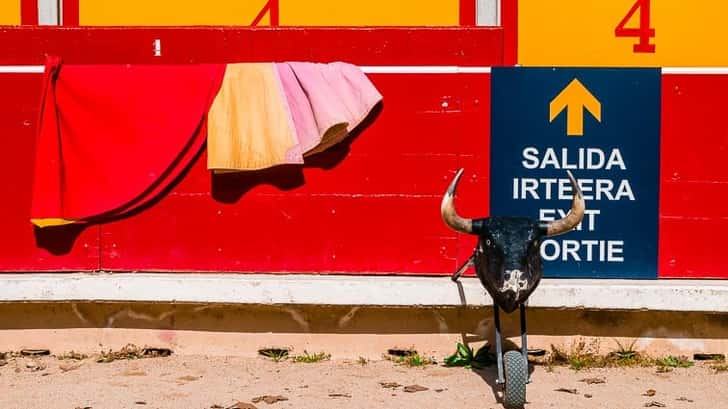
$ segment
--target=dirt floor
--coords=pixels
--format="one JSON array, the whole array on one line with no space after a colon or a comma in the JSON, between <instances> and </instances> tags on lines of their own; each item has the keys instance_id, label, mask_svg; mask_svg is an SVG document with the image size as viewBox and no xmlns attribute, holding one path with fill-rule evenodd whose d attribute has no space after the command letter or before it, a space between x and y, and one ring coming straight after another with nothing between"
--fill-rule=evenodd
<instances>
[{"instance_id":1,"label":"dirt floor","mask_svg":"<svg viewBox=\"0 0 728 409\"><path fill-rule=\"evenodd\" d=\"M479 371L459 367L451 368L439 364L411 367L384 360L366 362L331 360L313 363L274 362L266 358L216 357L171 355L172 356L97 363L95 357L78 360L60 360L54 356L31 357L24 356L8 357L0 368L0 407L6 409L50 408L69 409L84 408L101 409L130 408L190 408L194 409L251 408L281 409L286 408L502 408L494 388L495 366ZM728 408L728 371L718 373L702 361L690 368L677 368L667 373L657 373L654 368L572 370L565 367L555 367L551 372L542 366L535 366L527 396L527 409L546 408L631 408L656 407L698 409L699 408Z\"/></svg>"}]
</instances>

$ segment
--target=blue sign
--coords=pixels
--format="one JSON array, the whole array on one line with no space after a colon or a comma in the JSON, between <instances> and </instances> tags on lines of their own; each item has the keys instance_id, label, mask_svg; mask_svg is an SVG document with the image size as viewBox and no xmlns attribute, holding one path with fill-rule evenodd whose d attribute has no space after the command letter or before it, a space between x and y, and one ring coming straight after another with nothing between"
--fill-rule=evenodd
<instances>
[{"instance_id":1,"label":"blue sign","mask_svg":"<svg viewBox=\"0 0 728 409\"><path fill-rule=\"evenodd\" d=\"M660 117L660 69L624 68L538 68L504 67L492 69L491 162L491 214L524 216L552 221L562 217L570 210L572 191L566 170L570 170L578 181L586 200L586 215L575 231L544 239L541 249L546 277L599 278L657 278Z\"/></svg>"}]
</instances>

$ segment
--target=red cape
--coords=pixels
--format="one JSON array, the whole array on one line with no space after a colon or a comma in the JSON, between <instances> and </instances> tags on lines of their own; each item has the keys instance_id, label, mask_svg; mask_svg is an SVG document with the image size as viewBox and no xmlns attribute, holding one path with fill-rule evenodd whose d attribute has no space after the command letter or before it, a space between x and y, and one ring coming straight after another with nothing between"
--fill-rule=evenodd
<instances>
[{"instance_id":1,"label":"red cape","mask_svg":"<svg viewBox=\"0 0 728 409\"><path fill-rule=\"evenodd\" d=\"M47 62L36 147L35 169L31 216L35 223L40 219L57 219L53 224L60 224L58 218L70 222L85 222L101 217L120 216L146 204L164 190L186 168L206 141L205 118L212 102L219 89L225 70L225 64L205 65L61 65L60 59L51 57Z\"/></svg>"}]
</instances>

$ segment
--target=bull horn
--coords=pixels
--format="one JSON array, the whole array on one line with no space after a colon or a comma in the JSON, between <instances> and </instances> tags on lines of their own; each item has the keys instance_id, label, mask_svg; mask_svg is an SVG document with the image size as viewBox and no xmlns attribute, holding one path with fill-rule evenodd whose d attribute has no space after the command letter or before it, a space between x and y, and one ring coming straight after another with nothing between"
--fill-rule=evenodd
<instances>
[{"instance_id":1,"label":"bull horn","mask_svg":"<svg viewBox=\"0 0 728 409\"><path fill-rule=\"evenodd\" d=\"M458 232L473 234L472 219L463 218L457 214L454 205L454 197L456 189L464 169L462 167L457 173L447 190L447 191L443 197L441 204L441 215L444 222L452 229Z\"/></svg>"},{"instance_id":2,"label":"bull horn","mask_svg":"<svg viewBox=\"0 0 728 409\"><path fill-rule=\"evenodd\" d=\"M574 191L571 209L565 217L561 219L549 222L545 227L547 236L553 236L569 232L581 222L585 211L585 202L581 190L571 172L567 169L568 176L571 182L572 188Z\"/></svg>"}]
</instances>

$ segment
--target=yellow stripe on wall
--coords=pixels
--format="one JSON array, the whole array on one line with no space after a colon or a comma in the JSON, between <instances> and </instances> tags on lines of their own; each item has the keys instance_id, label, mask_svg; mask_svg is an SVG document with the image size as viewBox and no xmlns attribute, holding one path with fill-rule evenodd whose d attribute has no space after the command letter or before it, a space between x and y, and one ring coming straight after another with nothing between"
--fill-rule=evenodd
<instances>
[{"instance_id":1,"label":"yellow stripe on wall","mask_svg":"<svg viewBox=\"0 0 728 409\"><path fill-rule=\"evenodd\" d=\"M540 65L575 66L604 65L623 66L728 66L728 24L724 21L728 15L728 2L723 0L529 0L520 0L518 7L518 64L536 66ZM641 11L649 8L649 24L642 24L642 33L647 34L647 29L654 29L654 36L640 40L639 36L620 37L615 35L615 29L634 6L634 12L624 28L640 28ZM654 44L654 52L649 51L647 44ZM640 50L635 50L633 45L641 43Z\"/></svg>"},{"instance_id":2,"label":"yellow stripe on wall","mask_svg":"<svg viewBox=\"0 0 728 409\"><path fill-rule=\"evenodd\" d=\"M280 0L280 25L301 25L305 26L324 25L348 26L353 25L390 25L395 26L418 25L459 25L459 0L305 0Z\"/></svg>"},{"instance_id":3,"label":"yellow stripe on wall","mask_svg":"<svg viewBox=\"0 0 728 409\"><path fill-rule=\"evenodd\" d=\"M459 25L459 0L279 0L279 25L315 26L386 25L400 26L417 25ZM143 25L181 26L190 25L232 25L249 26L268 0L218 0L196 1L162 0L79 0L79 20L81 25L105 26L114 25L138 26ZM269 17L267 13L258 25L269 25Z\"/></svg>"},{"instance_id":4,"label":"yellow stripe on wall","mask_svg":"<svg viewBox=\"0 0 728 409\"><path fill-rule=\"evenodd\" d=\"M0 0L0 25L18 25L21 23L21 19L20 0Z\"/></svg>"},{"instance_id":5,"label":"yellow stripe on wall","mask_svg":"<svg viewBox=\"0 0 728 409\"><path fill-rule=\"evenodd\" d=\"M81 25L93 25L98 26L121 25L138 26L142 25L173 26L196 25L250 25L268 0L216 0L194 1L164 0L79 0L79 21ZM269 20L267 14L259 25L269 25Z\"/></svg>"}]
</instances>

